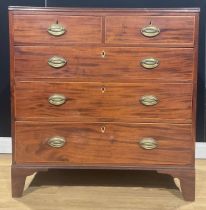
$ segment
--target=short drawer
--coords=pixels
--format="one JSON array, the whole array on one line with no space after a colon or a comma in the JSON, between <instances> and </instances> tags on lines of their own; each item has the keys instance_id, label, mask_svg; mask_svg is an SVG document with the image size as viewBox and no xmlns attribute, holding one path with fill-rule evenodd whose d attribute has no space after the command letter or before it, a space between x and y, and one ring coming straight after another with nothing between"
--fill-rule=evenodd
<instances>
[{"instance_id":1,"label":"short drawer","mask_svg":"<svg viewBox=\"0 0 206 210\"><path fill-rule=\"evenodd\" d=\"M102 26L101 17L95 16L68 16L59 14L61 15L14 15L13 20L13 28L14 44L16 45L37 44L35 43L42 44L47 44L52 45L64 43L101 43L102 31Z\"/></svg>"},{"instance_id":2,"label":"short drawer","mask_svg":"<svg viewBox=\"0 0 206 210\"><path fill-rule=\"evenodd\" d=\"M91 124L75 123L72 124L66 123L16 122L15 127L16 132L15 139L15 163L36 163L40 164L49 163L59 163L71 165L76 165L87 166L91 165L130 166L153 165L193 165L194 145L191 135L191 125L159 124L139 124L109 123L89 123Z\"/></svg>"},{"instance_id":3,"label":"short drawer","mask_svg":"<svg viewBox=\"0 0 206 210\"><path fill-rule=\"evenodd\" d=\"M187 81L192 81L192 77L194 68L194 50L190 48L146 48L124 47L67 47L60 46L62 47L30 46L20 47L15 47L15 77L19 80L30 79L53 78L64 78L70 81L104 81L117 82L126 81L135 82L139 80L145 80L170 81L180 82ZM22 68L23 65L26 68Z\"/></svg>"},{"instance_id":4,"label":"short drawer","mask_svg":"<svg viewBox=\"0 0 206 210\"><path fill-rule=\"evenodd\" d=\"M69 83L63 82L61 83L43 82L17 82L15 89L15 116L17 120L39 120L80 122L98 122L103 121L107 122L111 121L124 122L173 122L192 123L192 84L162 83L156 83L152 81L151 83Z\"/></svg>"},{"instance_id":5,"label":"short drawer","mask_svg":"<svg viewBox=\"0 0 206 210\"><path fill-rule=\"evenodd\" d=\"M154 45L177 46L193 46L194 44L195 19L195 16L107 16L106 19L106 43L115 44L124 44L147 45Z\"/></svg>"}]
</instances>

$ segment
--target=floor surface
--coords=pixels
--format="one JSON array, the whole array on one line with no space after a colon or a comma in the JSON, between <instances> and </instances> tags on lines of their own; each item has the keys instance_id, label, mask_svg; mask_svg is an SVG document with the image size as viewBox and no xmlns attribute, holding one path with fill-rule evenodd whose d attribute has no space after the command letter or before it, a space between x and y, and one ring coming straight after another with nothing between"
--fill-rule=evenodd
<instances>
[{"instance_id":1,"label":"floor surface","mask_svg":"<svg viewBox=\"0 0 206 210\"><path fill-rule=\"evenodd\" d=\"M206 160L196 160L196 202L185 202L182 198L181 194L170 176L154 173L156 172L138 171L134 172L128 171L74 170L53 170L46 172L39 173L35 176L31 176L27 178L24 194L22 198L15 199L11 198L10 183L10 175L11 155L0 155L0 210L108 210L182 210L206 210ZM178 180L176 180L176 183L178 187Z\"/></svg>"}]
</instances>

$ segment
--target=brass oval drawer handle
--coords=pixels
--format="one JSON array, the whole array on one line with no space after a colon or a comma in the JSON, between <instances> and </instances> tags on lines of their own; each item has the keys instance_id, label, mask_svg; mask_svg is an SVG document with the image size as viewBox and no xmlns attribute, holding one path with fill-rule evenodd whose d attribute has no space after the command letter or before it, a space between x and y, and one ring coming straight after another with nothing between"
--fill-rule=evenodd
<instances>
[{"instance_id":1,"label":"brass oval drawer handle","mask_svg":"<svg viewBox=\"0 0 206 210\"><path fill-rule=\"evenodd\" d=\"M156 96L152 95L144 95L146 96L142 96L140 99L140 103L143 105L148 106L152 106L157 104L158 102L159 104L159 100Z\"/></svg>"},{"instance_id":2,"label":"brass oval drawer handle","mask_svg":"<svg viewBox=\"0 0 206 210\"><path fill-rule=\"evenodd\" d=\"M54 148L60 148L64 146L66 142L65 138L59 136L55 136L51 138L50 138L47 143L48 143L48 145Z\"/></svg>"},{"instance_id":3,"label":"brass oval drawer handle","mask_svg":"<svg viewBox=\"0 0 206 210\"><path fill-rule=\"evenodd\" d=\"M49 66L50 66L54 68L60 68L66 65L67 64L67 60L62 57L58 56L54 56L48 59L48 61Z\"/></svg>"},{"instance_id":4,"label":"brass oval drawer handle","mask_svg":"<svg viewBox=\"0 0 206 210\"><path fill-rule=\"evenodd\" d=\"M140 62L141 66L145 68L146 69L153 69L159 66L160 63L158 59L154 58L150 57L152 58L146 58L144 59Z\"/></svg>"},{"instance_id":5,"label":"brass oval drawer handle","mask_svg":"<svg viewBox=\"0 0 206 210\"><path fill-rule=\"evenodd\" d=\"M147 150L151 150L157 148L158 144L156 140L154 138L146 137L148 138L144 138L141 140L139 142L140 147Z\"/></svg>"},{"instance_id":6,"label":"brass oval drawer handle","mask_svg":"<svg viewBox=\"0 0 206 210\"><path fill-rule=\"evenodd\" d=\"M48 29L48 33L53 36L63 36L61 35L65 34L66 31L63 25L62 25L57 22L58 23L51 24L49 28Z\"/></svg>"},{"instance_id":7,"label":"brass oval drawer handle","mask_svg":"<svg viewBox=\"0 0 206 210\"><path fill-rule=\"evenodd\" d=\"M49 103L55 106L59 106L65 103L66 101L66 97L64 95L58 94L54 94L50 96L48 100Z\"/></svg>"},{"instance_id":8,"label":"brass oval drawer handle","mask_svg":"<svg viewBox=\"0 0 206 210\"><path fill-rule=\"evenodd\" d=\"M158 27L151 24L147 26L142 28L141 31L141 33L145 36L151 38L149 37L154 37L160 34L160 29Z\"/></svg>"}]
</instances>

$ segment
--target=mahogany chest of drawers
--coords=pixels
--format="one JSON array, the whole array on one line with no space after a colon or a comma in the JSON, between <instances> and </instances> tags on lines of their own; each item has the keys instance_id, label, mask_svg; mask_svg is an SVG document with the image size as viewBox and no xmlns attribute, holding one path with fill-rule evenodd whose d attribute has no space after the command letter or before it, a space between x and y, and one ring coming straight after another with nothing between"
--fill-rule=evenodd
<instances>
[{"instance_id":1,"label":"mahogany chest of drawers","mask_svg":"<svg viewBox=\"0 0 206 210\"><path fill-rule=\"evenodd\" d=\"M160 173L165 173L180 179L182 193L185 200L195 200L195 176L194 157L197 68L198 26L199 10L194 8L188 9L115 9L51 8L35 8L11 7L9 13L10 21L11 77L13 148L12 181L12 197L18 197L22 195L25 180L27 176L35 172L56 168L109 169L155 170Z\"/></svg>"}]
</instances>

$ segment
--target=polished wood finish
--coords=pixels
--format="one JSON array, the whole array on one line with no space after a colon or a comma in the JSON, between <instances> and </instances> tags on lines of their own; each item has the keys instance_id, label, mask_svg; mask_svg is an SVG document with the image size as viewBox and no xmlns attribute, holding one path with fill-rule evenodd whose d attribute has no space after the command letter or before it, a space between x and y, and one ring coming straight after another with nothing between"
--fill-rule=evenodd
<instances>
[{"instance_id":1,"label":"polished wood finish","mask_svg":"<svg viewBox=\"0 0 206 210\"><path fill-rule=\"evenodd\" d=\"M21 169L14 167L16 166L12 166L11 172L12 188L12 196L15 197L21 197L23 193L25 183L26 179L27 176L31 175L36 172L34 169L25 169L19 168Z\"/></svg>"},{"instance_id":2,"label":"polished wood finish","mask_svg":"<svg viewBox=\"0 0 206 210\"><path fill-rule=\"evenodd\" d=\"M180 179L182 191L185 200L194 200L194 147L195 137L197 65L198 29L199 9L149 9L55 8L35 8L13 7L10 11L11 81L12 109L13 162L12 169L13 197L18 197L22 195L25 177L31 173L49 169L124 169L137 170L155 170L161 173L169 174ZM54 23L62 24L66 30L63 36L54 37L47 32L48 27ZM160 34L149 38L142 35L140 30L149 24L157 26L160 30ZM141 138L152 138L156 140L158 146L152 150L147 150L140 147L139 143ZM61 68L54 68L48 65L48 59L54 56L63 57L68 62ZM153 69L145 69L139 63L146 58L153 58L158 59L160 65ZM60 106L54 106L47 101L54 94L64 95L67 100ZM48 139L57 136L62 137L66 142L62 147L54 148L48 145ZM146 95L153 96L153 100L159 99L155 106L145 106L140 103L140 98Z\"/></svg>"},{"instance_id":3,"label":"polished wood finish","mask_svg":"<svg viewBox=\"0 0 206 210\"><path fill-rule=\"evenodd\" d=\"M51 78L63 78L69 81L88 81L95 82L93 81L116 82L116 81L123 82L134 82L142 80L146 81L148 80L182 82L191 82L193 78L194 50L191 48L166 48L146 48L124 47L73 47L61 46L59 47L31 46L15 47L15 76L17 80L26 80ZM55 55L62 56L68 63L62 68L55 69L48 65L48 59ZM143 59L153 57L159 60L159 66L153 69L146 69L140 64ZM101 55L104 50L105 56L103 59ZM22 66L26 66L26 68L22 68Z\"/></svg>"},{"instance_id":4,"label":"polished wood finish","mask_svg":"<svg viewBox=\"0 0 206 210\"><path fill-rule=\"evenodd\" d=\"M101 17L87 16L84 17L80 16L75 16L61 15L63 16L55 15L43 15L45 16L37 15L18 15L20 16L15 16L14 21L14 44L17 45L33 44L47 43L49 44L54 42L57 43L101 43ZM48 33L48 29L50 25L57 22L65 27L66 32L64 35L57 37L52 36Z\"/></svg>"},{"instance_id":5,"label":"polished wood finish","mask_svg":"<svg viewBox=\"0 0 206 210\"><path fill-rule=\"evenodd\" d=\"M195 199L195 169L179 169L175 170L165 169L161 169L157 171L160 173L168 174L173 176L173 178L178 178L180 181L181 191L184 199L188 201L194 201Z\"/></svg>"},{"instance_id":6,"label":"polished wood finish","mask_svg":"<svg viewBox=\"0 0 206 210\"><path fill-rule=\"evenodd\" d=\"M47 171L47 169L41 169L23 168L13 165L12 165L11 169L12 191L12 197L13 197L17 198L22 196L25 184L25 183L27 176L30 176L35 173L39 171Z\"/></svg>"},{"instance_id":7,"label":"polished wood finish","mask_svg":"<svg viewBox=\"0 0 206 210\"><path fill-rule=\"evenodd\" d=\"M185 166L193 164L193 157L191 135L191 125L157 124L151 124L99 123L86 124L74 123L45 123L33 122L29 123L23 122L16 122L16 163L37 163L42 164L47 163L54 164L56 163L72 165L114 165L119 166L123 165L130 166L140 165L144 166L151 165L173 165L173 164ZM157 148L151 150L147 150L140 147L139 142L146 137L153 137L157 142ZM54 148L48 145L48 140L54 136L65 137L66 143L62 148Z\"/></svg>"},{"instance_id":8,"label":"polished wood finish","mask_svg":"<svg viewBox=\"0 0 206 210\"><path fill-rule=\"evenodd\" d=\"M63 83L37 82L17 82L15 86L16 90L15 95L15 101L16 105L15 112L15 118L18 120L34 120L43 121L48 120L54 121L87 122L134 122L168 122L191 123L192 117L192 102L192 84L148 83L141 83L137 84L131 83ZM158 98L159 103L153 106L146 106L141 104L139 100L143 95L154 95ZM59 94L64 95L67 99L63 105L59 106L52 105L48 102L48 98L54 94Z\"/></svg>"},{"instance_id":9,"label":"polished wood finish","mask_svg":"<svg viewBox=\"0 0 206 210\"><path fill-rule=\"evenodd\" d=\"M120 15L122 16L112 16L106 17L106 43L117 44L142 44L150 46L154 44L156 45L160 44L168 47L173 45L177 46L188 46L192 47L194 44L195 16L186 16L182 17L178 16L158 16L139 16L135 17ZM154 37L150 38L146 37L141 34L141 29L151 24L157 26L160 30L160 34Z\"/></svg>"}]
</instances>

